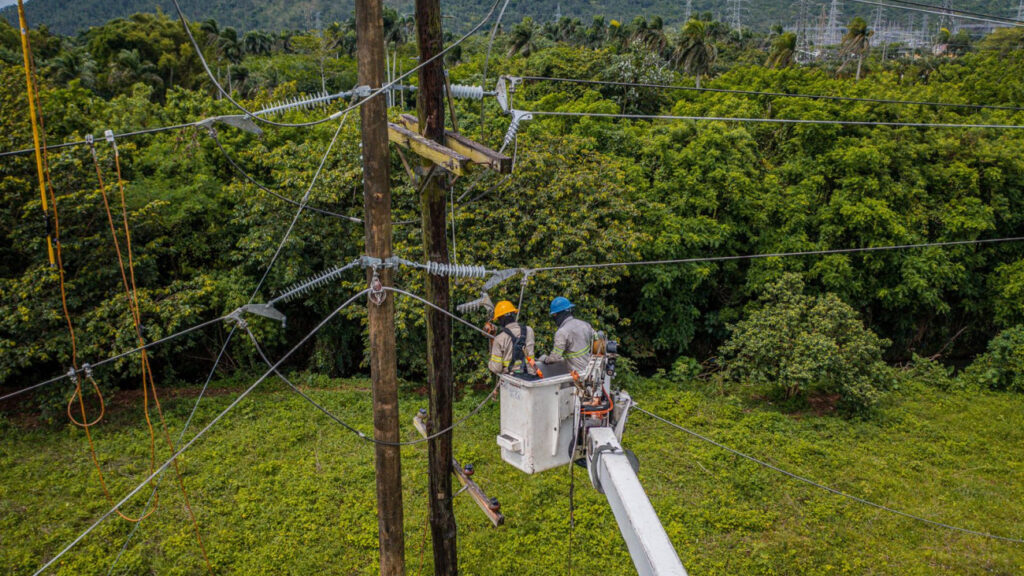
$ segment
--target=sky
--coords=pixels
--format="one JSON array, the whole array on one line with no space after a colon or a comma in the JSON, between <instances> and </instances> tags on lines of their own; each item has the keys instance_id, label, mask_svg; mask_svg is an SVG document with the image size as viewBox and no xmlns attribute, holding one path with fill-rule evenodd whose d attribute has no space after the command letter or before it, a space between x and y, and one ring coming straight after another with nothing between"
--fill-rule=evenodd
<instances>
[{"instance_id":1,"label":"sky","mask_svg":"<svg viewBox=\"0 0 1024 576\"><path fill-rule=\"evenodd\" d=\"M17 3L17 0L0 0L0 8L3 8Z\"/></svg>"}]
</instances>

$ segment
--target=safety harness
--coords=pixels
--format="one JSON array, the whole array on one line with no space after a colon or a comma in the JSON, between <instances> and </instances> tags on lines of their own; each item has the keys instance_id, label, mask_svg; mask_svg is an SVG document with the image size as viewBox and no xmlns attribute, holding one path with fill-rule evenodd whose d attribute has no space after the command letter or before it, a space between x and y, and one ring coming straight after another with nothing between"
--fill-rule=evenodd
<instances>
[{"instance_id":1,"label":"safety harness","mask_svg":"<svg viewBox=\"0 0 1024 576\"><path fill-rule=\"evenodd\" d=\"M501 332L508 335L513 340L513 349L512 358L508 368L510 373L522 373L526 372L527 362L525 350L527 335L527 330L525 326L520 326L520 332L518 336L514 335L508 327L503 327Z\"/></svg>"}]
</instances>

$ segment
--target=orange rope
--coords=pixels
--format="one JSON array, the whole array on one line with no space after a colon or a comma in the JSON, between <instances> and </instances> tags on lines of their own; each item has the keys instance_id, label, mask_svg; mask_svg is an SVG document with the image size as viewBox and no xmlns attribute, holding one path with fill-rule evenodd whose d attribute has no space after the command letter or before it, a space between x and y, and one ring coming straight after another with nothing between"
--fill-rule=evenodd
<instances>
[{"instance_id":1,"label":"orange rope","mask_svg":"<svg viewBox=\"0 0 1024 576\"><path fill-rule=\"evenodd\" d=\"M59 214L46 149L45 130L38 88L35 82L30 82L29 98L39 112L37 119L42 143L42 162L45 186L54 212L54 240L63 312L67 325L72 347L72 367L76 375L80 372L77 360L77 340L67 301L67 291L60 239ZM129 306L140 345L144 344L141 332L141 315L136 293L136 288L124 188L116 146L115 155L131 277L131 288L130 293L124 269L124 265L100 168L93 147L93 157L117 254L124 287L128 293ZM105 404L101 390L86 366L85 372L100 402L100 415L90 423L87 416L80 378L74 376L76 391L68 403L67 413L71 422L83 428L87 438L91 456L108 502L113 502L96 451L90 428L100 422L105 414ZM150 387L168 446L172 454L176 451L160 406L146 349L141 350L144 405L144 413L150 437L150 474L156 469L156 456L155 435L148 405ZM212 569L176 458L173 463L186 508L192 521L197 539L208 570L212 575ZM154 487L154 502L149 511L136 518L129 517L119 510L115 510L120 517L131 522L138 522L150 516L157 508L159 497L158 491ZM82 421L74 419L71 406L77 397ZM28 51L25 58L29 63L32 79L36 77L35 62Z\"/></svg>"},{"instance_id":2,"label":"orange rope","mask_svg":"<svg viewBox=\"0 0 1024 576\"><path fill-rule=\"evenodd\" d=\"M141 310L138 298L130 230L128 219L125 187L121 169L119 152L115 143L114 154L128 262L128 275L125 274L124 263L105 189L102 185L102 178L98 162L96 162L97 173L100 180L105 205L118 258L121 275L128 300L139 345L144 347L145 343L141 328ZM144 398L148 423L148 395L146 395L148 376L148 387L156 407L165 440L172 454L176 451L159 400L157 389L146 349L142 348L141 352ZM196 538L209 573L213 573L197 519L193 510L188 492L185 486L177 458L172 461L175 469L177 481L183 497L185 507L192 522Z\"/></svg>"},{"instance_id":3,"label":"orange rope","mask_svg":"<svg viewBox=\"0 0 1024 576\"><path fill-rule=\"evenodd\" d=\"M60 235L60 227L59 212L55 194L47 155L45 151L45 129L40 112L38 119L40 130L44 144L43 161L44 173L53 212L54 230L54 240L62 307L70 338L72 350L72 366L77 375L79 371L77 360L77 339L67 300L67 290ZM105 412L105 403L98 385L92 377L87 374L100 402L100 416L91 423L88 418L80 378L74 378L76 389L68 405L68 414L71 421L85 430L90 451L90 455L98 474L102 488L108 501L113 503L96 451L90 428L101 420ZM137 522L149 516L156 508L155 504L150 511L137 518L132 518L117 510L117 514L128 521ZM71 405L77 397L82 420L76 420L71 414ZM40 100L37 87L33 87L29 97L34 99L38 108ZM155 469L155 452L151 456L150 473ZM155 434L150 424L151 445L155 446ZM35 69L33 61L32 68L34 74Z\"/></svg>"}]
</instances>

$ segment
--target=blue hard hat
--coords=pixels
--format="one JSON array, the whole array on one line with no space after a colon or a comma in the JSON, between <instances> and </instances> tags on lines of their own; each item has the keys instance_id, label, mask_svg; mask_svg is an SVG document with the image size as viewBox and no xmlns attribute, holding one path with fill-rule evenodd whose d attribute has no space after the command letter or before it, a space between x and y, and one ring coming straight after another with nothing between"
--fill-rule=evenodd
<instances>
[{"instance_id":1,"label":"blue hard hat","mask_svg":"<svg viewBox=\"0 0 1024 576\"><path fill-rule=\"evenodd\" d=\"M550 314L554 315L555 314L573 308L573 305L567 298L559 296L552 300L550 306Z\"/></svg>"}]
</instances>

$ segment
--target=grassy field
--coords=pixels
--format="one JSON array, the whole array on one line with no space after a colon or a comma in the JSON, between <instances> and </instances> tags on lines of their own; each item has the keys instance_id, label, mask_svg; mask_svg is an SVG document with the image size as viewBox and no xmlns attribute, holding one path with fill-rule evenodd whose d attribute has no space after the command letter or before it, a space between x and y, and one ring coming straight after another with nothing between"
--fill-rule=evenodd
<instances>
[{"instance_id":1,"label":"grassy field","mask_svg":"<svg viewBox=\"0 0 1024 576\"><path fill-rule=\"evenodd\" d=\"M631 390L636 400L648 410L781 467L867 499L950 524L1017 538L1024 538L1024 395L944 392L910 384L893 393L870 420L784 414L767 405L656 381L643 381ZM997 541L937 528L874 509L799 483L695 439L637 412L632 415L623 442L641 458L640 477L690 574L1024 574L1024 545ZM269 381L199 441L182 459L182 468L214 570L218 574L373 574L377 572L373 447L338 426L278 384ZM566 468L529 477L502 463L493 439L498 430L498 405L493 402L455 434L457 459L475 464L477 480L490 495L499 497L508 523L495 530L465 494L456 499L461 571L467 575L568 573L571 554L572 574L629 574L633 567L604 498L591 489L582 469L575 472L576 525L570 540L568 521L570 473ZM83 432L70 426L31 423L9 414L0 419L0 572L29 575L109 508L88 455ZM159 508L142 526L114 573L199 574L205 569L172 474L160 488ZM124 396L95 432L100 459L116 499L145 477L149 448L140 408ZM425 531L426 446L403 448L407 573L432 574L430 544ZM54 574L106 574L132 525L112 517L65 557ZM314 396L363 431L371 431L369 383L298 377ZM202 400L193 432L210 420L232 400L245 380L219 382L216 395ZM195 399L186 395L163 402L175 438ZM410 419L426 399L409 394L402 397L404 436L416 437ZM483 396L478 392L459 401L456 415L469 411ZM127 506L127 513L138 514L148 490Z\"/></svg>"}]
</instances>

